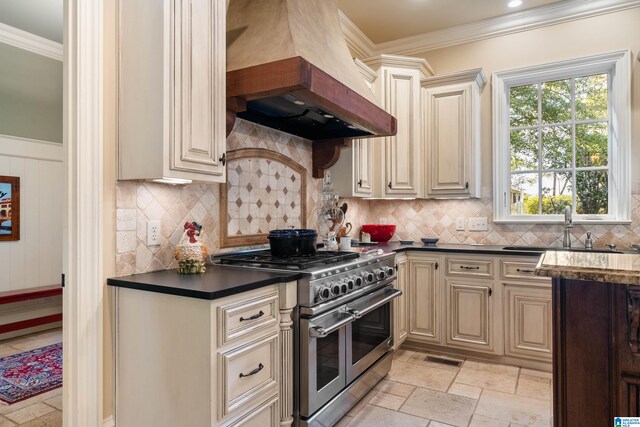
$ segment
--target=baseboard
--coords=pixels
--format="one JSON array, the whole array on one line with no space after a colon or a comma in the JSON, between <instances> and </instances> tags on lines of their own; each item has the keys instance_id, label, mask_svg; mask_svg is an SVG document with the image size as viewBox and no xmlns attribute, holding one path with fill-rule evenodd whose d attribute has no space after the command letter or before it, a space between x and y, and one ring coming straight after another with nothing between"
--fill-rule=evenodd
<instances>
[{"instance_id":1,"label":"baseboard","mask_svg":"<svg viewBox=\"0 0 640 427\"><path fill-rule=\"evenodd\" d=\"M115 421L113 417L114 416L109 416L109 417L103 420L103 427L115 427Z\"/></svg>"}]
</instances>

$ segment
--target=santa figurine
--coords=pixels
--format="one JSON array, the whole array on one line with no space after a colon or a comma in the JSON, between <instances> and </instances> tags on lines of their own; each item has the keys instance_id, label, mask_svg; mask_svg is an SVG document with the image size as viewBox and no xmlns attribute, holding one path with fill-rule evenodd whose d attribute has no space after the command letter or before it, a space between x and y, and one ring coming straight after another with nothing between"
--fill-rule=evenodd
<instances>
[{"instance_id":1,"label":"santa figurine","mask_svg":"<svg viewBox=\"0 0 640 427\"><path fill-rule=\"evenodd\" d=\"M205 260L207 256L207 250L205 245L201 241L203 238L202 226L194 222L186 222L184 225L184 232L175 250L175 257L178 262L178 274L197 274L204 273L206 269L205 264Z\"/></svg>"}]
</instances>

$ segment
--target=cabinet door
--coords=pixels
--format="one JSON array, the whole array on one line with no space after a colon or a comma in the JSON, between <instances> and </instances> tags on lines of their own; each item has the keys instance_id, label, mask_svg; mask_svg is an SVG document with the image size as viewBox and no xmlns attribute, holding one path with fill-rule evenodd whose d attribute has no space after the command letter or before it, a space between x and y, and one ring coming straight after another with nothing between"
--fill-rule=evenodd
<instances>
[{"instance_id":1,"label":"cabinet door","mask_svg":"<svg viewBox=\"0 0 640 427\"><path fill-rule=\"evenodd\" d=\"M373 189L372 185L373 175L373 161L372 142L368 139L362 139L360 140L354 140L352 143L354 170L353 184L354 186L354 195L368 197L372 196Z\"/></svg>"},{"instance_id":2,"label":"cabinet door","mask_svg":"<svg viewBox=\"0 0 640 427\"><path fill-rule=\"evenodd\" d=\"M552 299L550 286L525 286L514 284L504 284L504 303L505 345L505 354L513 356L524 357L551 362L552 356Z\"/></svg>"},{"instance_id":3,"label":"cabinet door","mask_svg":"<svg viewBox=\"0 0 640 427\"><path fill-rule=\"evenodd\" d=\"M385 109L397 119L397 132L395 136L385 138L385 151L384 155L385 171L384 194L390 196L417 196L419 192L419 173L421 150L419 142L420 138L419 115L419 72L385 70Z\"/></svg>"},{"instance_id":4,"label":"cabinet door","mask_svg":"<svg viewBox=\"0 0 640 427\"><path fill-rule=\"evenodd\" d=\"M425 175L426 196L431 197L443 195L466 196L470 195L471 144L471 118L472 112L471 85L452 85L450 86L429 88L425 90L424 97L426 119L424 120L426 141L426 156L427 164Z\"/></svg>"},{"instance_id":5,"label":"cabinet door","mask_svg":"<svg viewBox=\"0 0 640 427\"><path fill-rule=\"evenodd\" d=\"M475 281L471 279L460 280L447 278L445 281L446 285L447 329L447 345L477 351L494 353L494 342L495 338L494 325L494 283L487 281Z\"/></svg>"},{"instance_id":6,"label":"cabinet door","mask_svg":"<svg viewBox=\"0 0 640 427\"><path fill-rule=\"evenodd\" d=\"M407 268L408 264L407 257L403 255L396 256L396 287L404 293L402 295L394 300L394 349L397 349L404 342L407 337L408 331L407 327L408 319L406 306L407 302Z\"/></svg>"},{"instance_id":7,"label":"cabinet door","mask_svg":"<svg viewBox=\"0 0 640 427\"><path fill-rule=\"evenodd\" d=\"M224 0L172 0L172 41L171 45L172 71L170 78L173 87L171 107L169 150L171 171L194 173L206 176L202 180L217 181L224 181L225 171L223 157L226 142L225 101L226 69L225 52L225 29L226 9Z\"/></svg>"},{"instance_id":8,"label":"cabinet door","mask_svg":"<svg viewBox=\"0 0 640 427\"><path fill-rule=\"evenodd\" d=\"M442 263L440 258L410 256L408 260L408 276L409 290L408 294L409 322L408 338L417 341L435 343L443 343L441 331L442 301L442 283L439 268Z\"/></svg>"}]
</instances>

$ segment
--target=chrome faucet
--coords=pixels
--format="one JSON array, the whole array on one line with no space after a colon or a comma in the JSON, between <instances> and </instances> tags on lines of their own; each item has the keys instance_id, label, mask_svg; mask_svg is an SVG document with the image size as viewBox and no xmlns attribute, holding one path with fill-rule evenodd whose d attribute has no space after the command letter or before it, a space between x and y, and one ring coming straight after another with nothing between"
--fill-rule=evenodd
<instances>
[{"instance_id":1,"label":"chrome faucet","mask_svg":"<svg viewBox=\"0 0 640 427\"><path fill-rule=\"evenodd\" d=\"M563 243L563 248L571 248L571 235L570 231L573 227L572 218L572 208L569 204L569 206L565 206L564 211L564 220Z\"/></svg>"}]
</instances>

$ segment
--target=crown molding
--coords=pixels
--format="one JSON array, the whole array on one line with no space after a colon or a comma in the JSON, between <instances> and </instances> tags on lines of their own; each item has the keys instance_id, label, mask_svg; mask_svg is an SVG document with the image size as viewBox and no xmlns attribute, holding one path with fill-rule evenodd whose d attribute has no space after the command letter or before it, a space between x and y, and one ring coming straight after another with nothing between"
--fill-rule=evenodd
<instances>
[{"instance_id":1,"label":"crown molding","mask_svg":"<svg viewBox=\"0 0 640 427\"><path fill-rule=\"evenodd\" d=\"M436 86L448 84L468 82L475 82L481 89L487 82L486 76L482 68L473 69L425 78L421 79L421 86L424 87Z\"/></svg>"},{"instance_id":2,"label":"crown molding","mask_svg":"<svg viewBox=\"0 0 640 427\"><path fill-rule=\"evenodd\" d=\"M375 82L379 76L379 74L361 60L355 57L354 62L358 69L360 73L364 76L367 81L371 83Z\"/></svg>"},{"instance_id":3,"label":"crown molding","mask_svg":"<svg viewBox=\"0 0 640 427\"><path fill-rule=\"evenodd\" d=\"M357 58L365 58L373 55L376 49L376 45L339 9L339 18L341 27L345 37L348 47L355 53Z\"/></svg>"},{"instance_id":4,"label":"crown molding","mask_svg":"<svg viewBox=\"0 0 640 427\"><path fill-rule=\"evenodd\" d=\"M415 68L420 70L422 74L426 77L434 75L435 72L428 62L424 58L420 58L385 54L381 54L361 60L364 64L375 69L381 66L390 66L408 68Z\"/></svg>"},{"instance_id":5,"label":"crown molding","mask_svg":"<svg viewBox=\"0 0 640 427\"><path fill-rule=\"evenodd\" d=\"M373 55L384 52L388 54L405 55L411 55L423 52L505 35L572 21L633 8L640 7L640 0L571 0L490 19L399 39L383 43L375 44L345 16L341 12L341 22L343 22L343 30L348 27L345 36L348 46L357 45L364 51L372 48ZM358 50L354 48L355 52L359 54Z\"/></svg>"},{"instance_id":6,"label":"crown molding","mask_svg":"<svg viewBox=\"0 0 640 427\"><path fill-rule=\"evenodd\" d=\"M63 45L45 38L36 35L2 23L0 23L0 42L56 60L63 61Z\"/></svg>"}]
</instances>

